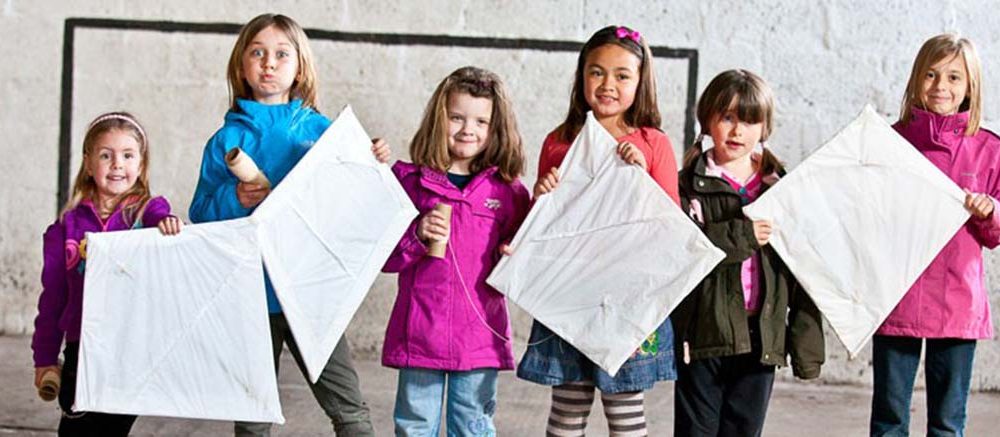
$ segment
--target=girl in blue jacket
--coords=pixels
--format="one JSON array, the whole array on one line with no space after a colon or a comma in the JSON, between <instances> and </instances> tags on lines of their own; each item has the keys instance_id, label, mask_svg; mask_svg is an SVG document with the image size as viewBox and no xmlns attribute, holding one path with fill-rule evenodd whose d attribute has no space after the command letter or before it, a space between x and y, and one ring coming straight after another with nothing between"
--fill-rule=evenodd
<instances>
[{"instance_id":1,"label":"girl in blue jacket","mask_svg":"<svg viewBox=\"0 0 1000 437\"><path fill-rule=\"evenodd\" d=\"M264 14L254 18L242 28L229 60L227 73L230 95L230 107L223 126L210 138L204 150L199 181L189 211L189 218L195 223L230 219L248 216L281 181L329 126L332 121L317 111L317 82L312 53L303 29L292 19L282 15ZM374 435L367 406L361 396L358 378L351 361L348 344L341 338L317 382L309 385L313 394L333 423L337 435L364 436ZM286 342L302 372L306 373L303 361L270 282L265 275L274 363L277 372L282 345ZM225 155L237 147L253 160L268 179L270 186L241 182L228 170ZM236 422L237 435L268 435L271 423ZM390 154L388 144L376 139L371 150L379 161L387 162Z\"/></svg>"}]
</instances>

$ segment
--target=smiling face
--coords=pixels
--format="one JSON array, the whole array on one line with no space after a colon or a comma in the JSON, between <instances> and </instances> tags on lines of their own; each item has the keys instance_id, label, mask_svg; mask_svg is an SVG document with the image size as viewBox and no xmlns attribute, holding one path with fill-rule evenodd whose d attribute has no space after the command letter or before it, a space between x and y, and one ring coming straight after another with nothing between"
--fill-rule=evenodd
<instances>
[{"instance_id":1,"label":"smiling face","mask_svg":"<svg viewBox=\"0 0 1000 437\"><path fill-rule=\"evenodd\" d=\"M615 44L604 44L591 51L587 56L584 68L584 98L597 119L601 121L605 126L609 125L608 120L617 125L627 110L632 106L639 83L641 60L631 52L624 48Z\"/></svg>"},{"instance_id":2,"label":"smiling face","mask_svg":"<svg viewBox=\"0 0 1000 437\"><path fill-rule=\"evenodd\" d=\"M709 133L714 141L713 156L717 164L722 165L746 159L749 160L754 147L760 142L764 131L764 122L751 123L740 120L736 112L738 102L735 98L725 112L713 116L709 124Z\"/></svg>"},{"instance_id":3,"label":"smiling face","mask_svg":"<svg viewBox=\"0 0 1000 437\"><path fill-rule=\"evenodd\" d=\"M488 143L493 105L492 99L483 97L476 97L464 92L452 92L448 97L447 103L448 131L448 150L452 162L449 171L460 174L469 174L471 161L485 149Z\"/></svg>"},{"instance_id":4,"label":"smiling face","mask_svg":"<svg viewBox=\"0 0 1000 437\"><path fill-rule=\"evenodd\" d=\"M130 132L119 129L112 129L98 136L88 154L84 156L87 174L93 179L97 189L98 203L103 204L117 198L131 189L135 184L141 173L143 165L140 144Z\"/></svg>"},{"instance_id":5,"label":"smiling face","mask_svg":"<svg viewBox=\"0 0 1000 437\"><path fill-rule=\"evenodd\" d=\"M944 58L930 67L924 76L921 89L921 99L926 109L940 115L951 115L957 113L968 93L969 89L968 75L964 60L960 54L950 57Z\"/></svg>"},{"instance_id":6,"label":"smiling face","mask_svg":"<svg viewBox=\"0 0 1000 437\"><path fill-rule=\"evenodd\" d=\"M293 44L285 33L272 24L256 34L248 45L242 56L242 74L252 90L254 101L266 104L280 104L287 103L290 99L291 90L297 78L299 71L298 54Z\"/></svg>"}]
</instances>

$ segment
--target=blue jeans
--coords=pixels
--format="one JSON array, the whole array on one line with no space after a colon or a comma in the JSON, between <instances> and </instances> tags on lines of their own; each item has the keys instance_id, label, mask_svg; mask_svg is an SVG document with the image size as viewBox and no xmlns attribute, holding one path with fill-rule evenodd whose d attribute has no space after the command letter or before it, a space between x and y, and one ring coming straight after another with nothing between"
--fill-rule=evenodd
<instances>
[{"instance_id":1,"label":"blue jeans","mask_svg":"<svg viewBox=\"0 0 1000 437\"><path fill-rule=\"evenodd\" d=\"M448 371L424 369L400 369L394 414L395 432L397 436L424 436L435 437L439 435L442 407L445 401L445 390L447 386L447 436L491 437L497 435L493 419L496 407L496 399L498 371L494 369L479 369L468 371Z\"/></svg>"},{"instance_id":2,"label":"blue jeans","mask_svg":"<svg viewBox=\"0 0 1000 437\"><path fill-rule=\"evenodd\" d=\"M969 391L976 341L959 339L926 339L925 371L927 402L927 436L963 436L966 420L966 407ZM909 432L910 406L915 377L919 362L923 340L919 338L882 336L876 335L873 339L873 363L874 389L870 427L870 436L907 436Z\"/></svg>"}]
</instances>

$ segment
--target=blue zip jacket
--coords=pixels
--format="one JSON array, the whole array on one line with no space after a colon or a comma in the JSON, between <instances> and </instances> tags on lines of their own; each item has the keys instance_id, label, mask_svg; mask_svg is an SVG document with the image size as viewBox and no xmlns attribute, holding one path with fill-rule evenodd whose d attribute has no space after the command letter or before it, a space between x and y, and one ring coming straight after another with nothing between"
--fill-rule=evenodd
<instances>
[{"instance_id":1,"label":"blue zip jacket","mask_svg":"<svg viewBox=\"0 0 1000 437\"><path fill-rule=\"evenodd\" d=\"M258 166L275 188L329 126L331 121L311 108L302 106L302 101L297 99L285 104L267 105L251 100L237 99L238 110L227 111L224 125L209 139L204 150L199 180L189 210L189 218L194 223L225 220L246 217L252 213L253 208L244 208L239 202L236 195L236 187L239 181L229 170L225 161L226 152L239 146ZM269 279L265 276L269 313L280 313L281 309Z\"/></svg>"}]
</instances>

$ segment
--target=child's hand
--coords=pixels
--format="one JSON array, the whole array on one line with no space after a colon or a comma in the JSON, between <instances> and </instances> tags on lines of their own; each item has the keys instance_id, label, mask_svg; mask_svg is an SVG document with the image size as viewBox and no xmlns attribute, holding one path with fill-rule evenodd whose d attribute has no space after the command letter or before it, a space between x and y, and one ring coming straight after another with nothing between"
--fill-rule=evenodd
<instances>
[{"instance_id":1,"label":"child's hand","mask_svg":"<svg viewBox=\"0 0 1000 437\"><path fill-rule=\"evenodd\" d=\"M988 195L980 193L974 193L967 189L962 189L966 194L964 205L967 210L975 217L979 219L986 219L992 215L994 208L994 204L992 199Z\"/></svg>"},{"instance_id":2,"label":"child's hand","mask_svg":"<svg viewBox=\"0 0 1000 437\"><path fill-rule=\"evenodd\" d=\"M40 387L42 377L49 371L54 371L58 374L60 371L59 366L55 365L51 365L53 366L37 367L35 368L35 372L34 385L36 389Z\"/></svg>"},{"instance_id":3,"label":"child's hand","mask_svg":"<svg viewBox=\"0 0 1000 437\"><path fill-rule=\"evenodd\" d=\"M502 255L511 256L513 255L513 249L507 244L500 244L499 249L499 251Z\"/></svg>"},{"instance_id":4,"label":"child's hand","mask_svg":"<svg viewBox=\"0 0 1000 437\"><path fill-rule=\"evenodd\" d=\"M619 155L627 164L640 166L644 171L648 171L648 166L644 156L637 146L632 143L626 141L619 144L617 148L617 152Z\"/></svg>"},{"instance_id":5,"label":"child's hand","mask_svg":"<svg viewBox=\"0 0 1000 437\"><path fill-rule=\"evenodd\" d=\"M379 138L372 139L373 144L371 149L376 160L381 163L386 163L390 160L391 156L391 150L388 144L383 138Z\"/></svg>"},{"instance_id":6,"label":"child's hand","mask_svg":"<svg viewBox=\"0 0 1000 437\"><path fill-rule=\"evenodd\" d=\"M425 241L447 241L450 234L450 223L439 210L430 210L421 220L417 229L417 235L420 240Z\"/></svg>"},{"instance_id":7,"label":"child's hand","mask_svg":"<svg viewBox=\"0 0 1000 437\"><path fill-rule=\"evenodd\" d=\"M554 167L544 176L539 178L533 188L533 196L537 198L539 196L551 192L558 186L560 179L559 170Z\"/></svg>"},{"instance_id":8,"label":"child's hand","mask_svg":"<svg viewBox=\"0 0 1000 437\"><path fill-rule=\"evenodd\" d=\"M183 226L183 222L177 217L173 216L168 216L161 220L157 225L162 235L174 235L178 234L181 230Z\"/></svg>"},{"instance_id":9,"label":"child's hand","mask_svg":"<svg viewBox=\"0 0 1000 437\"><path fill-rule=\"evenodd\" d=\"M758 243L761 247L767 244L769 240L772 230L772 225L770 221L764 220L753 221L753 226L754 236Z\"/></svg>"},{"instance_id":10,"label":"child's hand","mask_svg":"<svg viewBox=\"0 0 1000 437\"><path fill-rule=\"evenodd\" d=\"M262 185L240 182L237 186L236 194L239 202L244 208L252 208L259 204L270 193L270 188Z\"/></svg>"}]
</instances>

